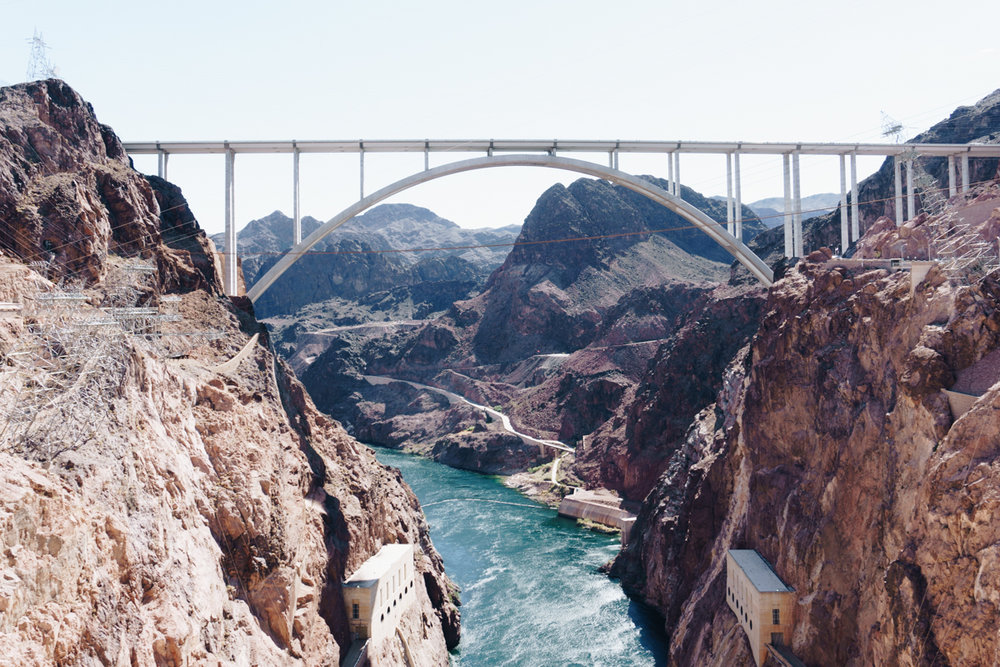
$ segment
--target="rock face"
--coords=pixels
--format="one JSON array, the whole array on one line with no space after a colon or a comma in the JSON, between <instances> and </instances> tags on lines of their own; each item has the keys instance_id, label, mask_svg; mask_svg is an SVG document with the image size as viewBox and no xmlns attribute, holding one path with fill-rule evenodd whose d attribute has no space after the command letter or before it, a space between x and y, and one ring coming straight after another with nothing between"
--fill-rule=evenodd
<instances>
[{"instance_id":1,"label":"rock face","mask_svg":"<svg viewBox=\"0 0 1000 667\"><path fill-rule=\"evenodd\" d=\"M289 665L338 664L351 642L339 583L385 543L417 544L418 599L400 625L418 664L448 664L447 648L458 643L459 628L454 596L416 500L397 472L377 464L372 454L316 409L300 384L270 350L266 333L243 301L222 297L211 246L173 185L132 172L113 132L98 125L89 106L60 81L47 81L0 89L0 197L5 255L0 262L0 296L22 308L0 319L0 352L4 361L0 407L5 425L0 448L0 644L10 664L234 664ZM104 305L165 308L172 303L177 317L138 326L122 310L98 310ZM77 286L82 296L61 292L39 271ZM403 651L394 638L372 654L391 656ZM32 271L23 261L52 260Z\"/></svg>"},{"instance_id":2,"label":"rock face","mask_svg":"<svg viewBox=\"0 0 1000 667\"><path fill-rule=\"evenodd\" d=\"M131 170L121 144L109 128L98 124L89 105L62 81L53 80L0 89L0 187L0 218L8 229L0 241L0 246L27 261L48 261L52 277L68 276L80 281L100 280L105 270L104 256L108 251L127 256L148 256L159 240L158 219L154 213L153 190L142 176Z\"/></svg>"},{"instance_id":3,"label":"rock face","mask_svg":"<svg viewBox=\"0 0 1000 667\"><path fill-rule=\"evenodd\" d=\"M673 664L751 665L748 643L725 604L725 555L729 548L757 548L798 595L792 649L808 664L992 664L997 652L1000 588L993 575L1000 539L994 520L1000 434L1000 376L969 412L955 421L942 392L964 370L1000 346L1000 284L993 275L964 284L948 282L936 268L911 293L909 274L829 266L820 252L810 261L800 263L770 290L759 332L728 369L716 403L700 413L643 506L629 544L612 566L625 587L665 615Z\"/></svg>"},{"instance_id":4,"label":"rock face","mask_svg":"<svg viewBox=\"0 0 1000 667\"><path fill-rule=\"evenodd\" d=\"M724 365L755 329L762 298L755 288L720 288L706 281L725 278L724 252L672 213L623 188L584 178L567 187L556 185L543 194L526 221L518 243L479 296L456 302L442 318L397 328L378 337L340 329L321 354L296 355L304 382L320 407L350 426L359 438L388 446L412 448L450 464L491 472L521 471L550 459L555 453L518 443L476 411L409 388L371 387L362 375L385 375L450 389L482 405L500 406L520 431L536 437L555 439L579 446L577 463L567 462L563 469L580 475L588 484L613 488L638 501L646 494L662 469L658 456L677 444L692 416L716 395ZM662 393L663 407L673 409L671 430L652 424L633 433L636 420L622 411L642 412L636 393L639 384L649 396ZM724 219L725 206L685 189L684 198ZM648 370L655 357L670 371ZM683 389L689 394L671 401Z\"/></svg>"},{"instance_id":5,"label":"rock face","mask_svg":"<svg viewBox=\"0 0 1000 667\"><path fill-rule=\"evenodd\" d=\"M619 400L622 407L602 423L577 451L575 470L578 476L591 484L620 491L625 497L641 500L652 489L677 448L682 446L691 423L702 409L711 403L722 386L723 372L736 353L757 331L764 310L764 289L740 290L726 287L713 290L685 308L668 341L660 346L637 384L633 385Z\"/></svg>"}]
</instances>

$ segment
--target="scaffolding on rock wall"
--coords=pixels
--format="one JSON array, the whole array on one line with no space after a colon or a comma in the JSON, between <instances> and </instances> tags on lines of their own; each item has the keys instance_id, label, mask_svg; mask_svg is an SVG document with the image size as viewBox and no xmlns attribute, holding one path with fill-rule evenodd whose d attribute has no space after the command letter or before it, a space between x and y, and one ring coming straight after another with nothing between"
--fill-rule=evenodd
<instances>
[{"instance_id":1,"label":"scaffolding on rock wall","mask_svg":"<svg viewBox=\"0 0 1000 667\"><path fill-rule=\"evenodd\" d=\"M138 349L159 357L185 356L193 346L223 336L223 331L183 331L174 326L165 331L164 324L183 321L178 311L181 296L159 296L156 282L157 268L146 261L111 261L101 291L87 290L82 286L63 285L26 294L22 303L0 303L0 316L20 318L20 326L11 348L0 356L0 451L49 462L60 454L100 440L108 418L117 403L125 400L123 387L127 369ZM48 273L48 262L35 262L30 266L44 276Z\"/></svg>"},{"instance_id":2,"label":"scaffolding on rock wall","mask_svg":"<svg viewBox=\"0 0 1000 667\"><path fill-rule=\"evenodd\" d=\"M980 225L966 220L952 210L934 217L928 222L930 234L928 258L937 260L943 272L954 282L966 283L997 269L1000 265L1000 240L985 240L980 229Z\"/></svg>"}]
</instances>

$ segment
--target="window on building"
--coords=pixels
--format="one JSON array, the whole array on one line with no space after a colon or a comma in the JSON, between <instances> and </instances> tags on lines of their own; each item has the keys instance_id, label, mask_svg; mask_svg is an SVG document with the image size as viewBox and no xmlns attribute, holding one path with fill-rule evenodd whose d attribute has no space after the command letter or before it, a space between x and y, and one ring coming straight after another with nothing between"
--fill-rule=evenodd
<instances>
[{"instance_id":1,"label":"window on building","mask_svg":"<svg viewBox=\"0 0 1000 667\"><path fill-rule=\"evenodd\" d=\"M359 604L357 603L352 603L352 618L355 619L359 619Z\"/></svg>"},{"instance_id":2,"label":"window on building","mask_svg":"<svg viewBox=\"0 0 1000 667\"><path fill-rule=\"evenodd\" d=\"M780 625L780 610L776 608L772 609L772 625Z\"/></svg>"}]
</instances>

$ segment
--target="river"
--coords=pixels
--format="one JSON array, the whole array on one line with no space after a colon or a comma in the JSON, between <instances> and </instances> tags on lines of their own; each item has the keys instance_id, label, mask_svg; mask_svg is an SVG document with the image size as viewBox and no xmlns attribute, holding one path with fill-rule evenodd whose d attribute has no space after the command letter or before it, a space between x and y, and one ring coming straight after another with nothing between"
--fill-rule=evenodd
<instances>
[{"instance_id":1,"label":"river","mask_svg":"<svg viewBox=\"0 0 1000 667\"><path fill-rule=\"evenodd\" d=\"M421 502L430 525L433 542L443 558L448 576L461 587L462 641L452 657L453 665L467 667L482 665L581 665L624 666L665 664L666 648L660 622L654 613L627 598L618 585L597 570L618 551L618 538L594 533L505 487L499 479L453 468L422 458L383 448L374 448L379 461L399 468Z\"/></svg>"}]
</instances>

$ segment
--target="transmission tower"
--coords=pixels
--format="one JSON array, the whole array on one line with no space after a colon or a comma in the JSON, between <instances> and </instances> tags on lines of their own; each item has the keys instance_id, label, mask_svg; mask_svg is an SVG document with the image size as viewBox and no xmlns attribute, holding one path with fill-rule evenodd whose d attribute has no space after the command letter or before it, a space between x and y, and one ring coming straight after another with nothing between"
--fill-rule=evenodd
<instances>
[{"instance_id":1,"label":"transmission tower","mask_svg":"<svg viewBox=\"0 0 1000 667\"><path fill-rule=\"evenodd\" d=\"M27 40L31 46L31 50L27 72L27 81L32 81L40 79L51 78L55 76L55 68L48 60L47 53L48 47L45 43L40 33L36 29L32 38Z\"/></svg>"},{"instance_id":2,"label":"transmission tower","mask_svg":"<svg viewBox=\"0 0 1000 667\"><path fill-rule=\"evenodd\" d=\"M887 138L891 137L894 139L894 143L901 143L902 139L902 133L904 126L883 111L881 112L882 120L882 137Z\"/></svg>"}]
</instances>

